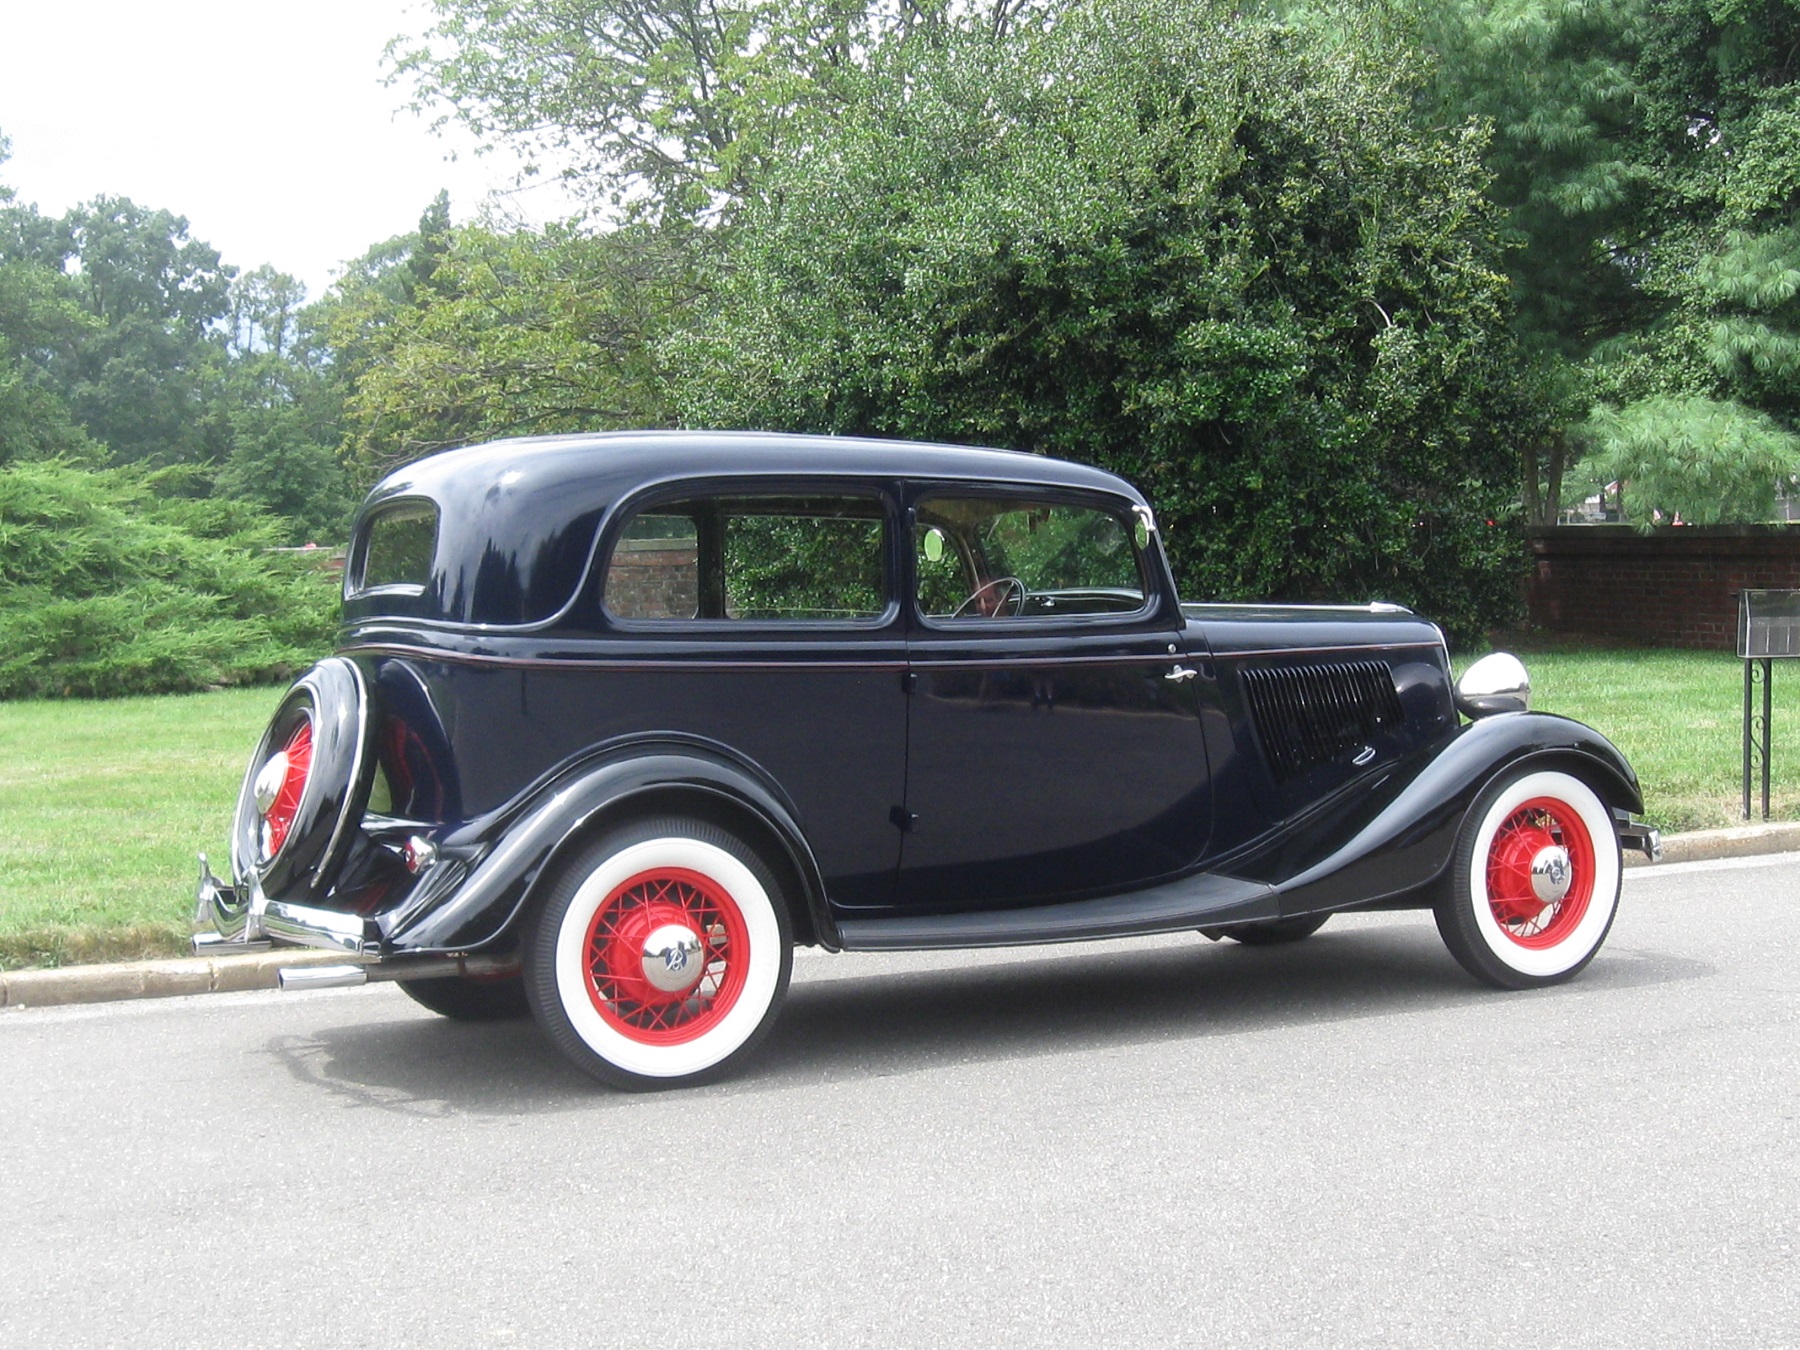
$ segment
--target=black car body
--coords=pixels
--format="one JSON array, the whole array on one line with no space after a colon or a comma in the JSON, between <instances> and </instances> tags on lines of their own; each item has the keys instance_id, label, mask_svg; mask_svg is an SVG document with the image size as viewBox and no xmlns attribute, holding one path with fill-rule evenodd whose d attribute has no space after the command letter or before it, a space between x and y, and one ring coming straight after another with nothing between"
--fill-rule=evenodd
<instances>
[{"instance_id":1,"label":"black car body","mask_svg":"<svg viewBox=\"0 0 1800 1350\"><path fill-rule=\"evenodd\" d=\"M234 825L230 882L201 871L202 946L289 943L342 950L345 968L291 972L294 983L396 978L426 1006L460 1017L531 1010L570 1058L607 1081L638 1087L715 1074L761 1036L784 993L795 942L836 950L1012 945L1193 929L1259 943L1303 938L1336 909L1432 907L1453 954L1483 980L1515 988L1569 977L1599 949L1617 902L1620 840L1652 850L1633 771L1604 737L1577 722L1527 711L1522 666L1491 657L1455 691L1440 630L1397 606L1247 606L1180 603L1147 501L1112 474L1023 452L762 434L647 433L510 440L443 453L398 470L376 488L358 516L347 563L341 648L295 684L251 760Z\"/></svg>"}]
</instances>

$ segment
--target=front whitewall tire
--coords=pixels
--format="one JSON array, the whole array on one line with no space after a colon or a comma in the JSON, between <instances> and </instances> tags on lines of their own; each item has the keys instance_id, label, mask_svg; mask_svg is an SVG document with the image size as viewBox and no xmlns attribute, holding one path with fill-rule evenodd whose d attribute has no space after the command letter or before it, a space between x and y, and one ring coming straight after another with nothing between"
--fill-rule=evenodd
<instances>
[{"instance_id":1,"label":"front whitewall tire","mask_svg":"<svg viewBox=\"0 0 1800 1350\"><path fill-rule=\"evenodd\" d=\"M1534 770L1498 780L1479 796L1462 828L1447 885L1435 908L1440 933L1458 962L1482 981L1504 988L1533 988L1567 979L1584 967L1600 949L1616 914L1621 880L1620 848L1611 811L1587 782L1559 770ZM1529 828L1539 833L1519 846L1521 858L1537 842L1567 844L1573 873L1569 894L1585 899L1580 910L1565 917L1548 908L1541 933L1528 924L1503 922L1502 916L1517 911L1519 886L1515 867L1511 885L1494 883L1496 872L1505 874L1510 834ZM1529 807L1549 828L1518 822Z\"/></svg>"}]
</instances>

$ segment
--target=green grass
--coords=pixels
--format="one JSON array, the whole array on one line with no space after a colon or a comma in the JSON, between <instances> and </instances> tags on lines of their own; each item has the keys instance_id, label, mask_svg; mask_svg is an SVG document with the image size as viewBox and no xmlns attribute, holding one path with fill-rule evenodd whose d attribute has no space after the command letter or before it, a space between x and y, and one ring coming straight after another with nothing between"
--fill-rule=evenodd
<instances>
[{"instance_id":1,"label":"green grass","mask_svg":"<svg viewBox=\"0 0 1800 1350\"><path fill-rule=\"evenodd\" d=\"M283 691L275 687L187 695L106 700L0 702L0 968L186 954L197 851L205 849L221 871L237 787L253 747Z\"/></svg>"},{"instance_id":2,"label":"green grass","mask_svg":"<svg viewBox=\"0 0 1800 1350\"><path fill-rule=\"evenodd\" d=\"M0 968L186 954L197 849L223 860L235 795L246 761L282 691L265 688L112 701L0 701ZM1725 654L1551 648L1521 652L1532 675L1534 707L1571 716L1600 728L1628 755L1644 785L1649 818L1668 833L1740 822L1742 663ZM1800 664L1776 664L1773 815L1800 819Z\"/></svg>"},{"instance_id":3,"label":"green grass","mask_svg":"<svg viewBox=\"0 0 1800 1350\"><path fill-rule=\"evenodd\" d=\"M1569 716L1599 729L1623 751L1637 772L1646 797L1646 817L1666 833L1742 824L1741 786L1743 663L1730 654L1663 650L1564 649L1518 649L1532 677L1532 708ZM1774 662L1771 816L1777 819L1800 819L1800 664ZM1752 806L1760 820L1760 786ZM1469 663L1459 658L1458 673Z\"/></svg>"}]
</instances>

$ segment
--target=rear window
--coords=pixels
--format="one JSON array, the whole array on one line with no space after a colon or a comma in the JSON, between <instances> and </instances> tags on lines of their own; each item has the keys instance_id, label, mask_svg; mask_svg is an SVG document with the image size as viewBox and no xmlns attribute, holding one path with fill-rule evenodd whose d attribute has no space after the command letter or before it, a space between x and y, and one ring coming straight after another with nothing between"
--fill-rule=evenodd
<instances>
[{"instance_id":1,"label":"rear window","mask_svg":"<svg viewBox=\"0 0 1800 1350\"><path fill-rule=\"evenodd\" d=\"M887 610L885 514L879 498L855 496L730 496L660 504L634 517L621 535L607 564L604 605L612 617L633 620L847 621L875 619Z\"/></svg>"},{"instance_id":2,"label":"rear window","mask_svg":"<svg viewBox=\"0 0 1800 1350\"><path fill-rule=\"evenodd\" d=\"M364 591L388 587L403 587L421 590L428 584L435 554L438 528L438 511L434 504L423 502L408 502L386 508L371 518L367 528L359 566L353 590Z\"/></svg>"}]
</instances>

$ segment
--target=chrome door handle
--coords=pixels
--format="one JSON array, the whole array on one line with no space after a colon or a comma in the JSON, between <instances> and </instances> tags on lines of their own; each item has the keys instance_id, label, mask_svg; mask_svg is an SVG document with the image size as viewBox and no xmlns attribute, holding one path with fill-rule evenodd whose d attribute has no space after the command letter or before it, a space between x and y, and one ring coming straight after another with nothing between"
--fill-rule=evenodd
<instances>
[{"instance_id":1,"label":"chrome door handle","mask_svg":"<svg viewBox=\"0 0 1800 1350\"><path fill-rule=\"evenodd\" d=\"M1165 675L1165 681L1180 682L1194 678L1198 672L1193 669L1184 667L1177 664L1173 670Z\"/></svg>"}]
</instances>

